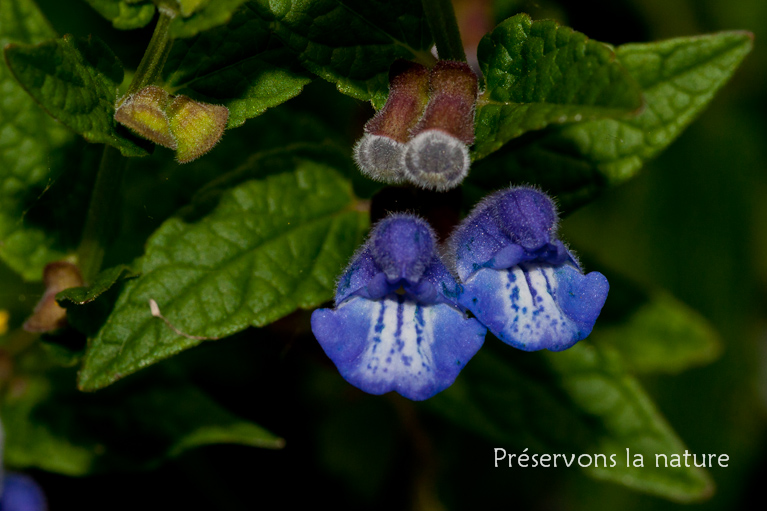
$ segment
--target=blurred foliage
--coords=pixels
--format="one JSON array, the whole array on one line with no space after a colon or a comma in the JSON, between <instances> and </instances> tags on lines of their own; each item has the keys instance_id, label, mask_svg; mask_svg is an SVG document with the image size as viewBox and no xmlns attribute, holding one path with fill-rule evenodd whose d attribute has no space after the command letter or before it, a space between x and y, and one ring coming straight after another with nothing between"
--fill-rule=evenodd
<instances>
[{"instance_id":1,"label":"blurred foliage","mask_svg":"<svg viewBox=\"0 0 767 511\"><path fill-rule=\"evenodd\" d=\"M42 15L30 0L0 0L0 43L14 43L0 64L0 82L6 98L0 106L0 309L8 314L7 333L0 329L0 411L7 430L6 464L30 471L43 484L53 509L70 507L75 494L80 509L179 508L251 509L263 503L262 487L287 507L327 502L341 509L459 509L521 506L532 509L673 509L694 500L696 509L731 510L758 496L767 469L765 435L767 304L766 97L761 79L767 72L767 4L761 0L584 0L454 0L463 26L480 25L475 43L498 23L521 12L565 24L574 49L589 48L625 96L613 113L589 77L575 73L584 93L566 109L551 108L568 93L567 82L511 90L501 74L504 54L490 52L490 39L508 40L501 25L480 47L480 61L493 97L520 115L506 126L481 125L502 134L491 149L487 132L477 140L484 152L462 194L465 205L510 182L535 182L558 197L567 214L560 232L587 267L607 274L612 290L591 338L565 353L521 353L491 338L450 389L424 403L367 395L345 383L310 334L308 310L331 298L336 275L365 234L369 197L378 208L380 186L361 178L347 155L372 109L360 99L383 104L388 66L396 56L429 60L430 35L418 2L251 1L167 2L180 10L170 33L176 38L163 78L166 84L203 100L227 103L235 114L221 143L202 159L180 167L162 147L128 162L119 223L102 272L89 287L67 290L56 298L69 310L70 330L37 338L18 329L44 291L37 280L45 263L73 254L82 225L101 147L86 144L63 127L138 156L147 146L112 121L112 100L127 84L151 36L155 5L139 0L38 1ZM496 446L513 453L617 454L618 468L493 468ZM657 470L653 454L683 452L729 454L728 468ZM634 107L633 80L643 89L647 110L622 119ZM623 467L625 447L645 455L645 468ZM588 182L564 183L573 168L588 173ZM151 297L178 333L150 313ZM558 30L551 22L532 22L544 35ZM753 42L739 29L753 31L754 52L735 70ZM245 278L258 268L261 288ZM612 144L631 153L613 159ZM49 119L35 100L61 122Z\"/></svg>"}]
</instances>

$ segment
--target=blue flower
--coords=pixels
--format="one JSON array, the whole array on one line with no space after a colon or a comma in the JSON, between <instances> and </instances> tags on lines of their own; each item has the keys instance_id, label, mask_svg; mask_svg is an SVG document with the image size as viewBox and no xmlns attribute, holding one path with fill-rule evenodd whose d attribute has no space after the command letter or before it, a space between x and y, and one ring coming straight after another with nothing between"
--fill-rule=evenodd
<instances>
[{"instance_id":1,"label":"blue flower","mask_svg":"<svg viewBox=\"0 0 767 511\"><path fill-rule=\"evenodd\" d=\"M4 474L2 470L2 465L0 462L0 511L45 511L48 509L46 500L42 490L36 482L28 476L17 473L10 473ZM0 461L2 461L4 445L4 430L0 421Z\"/></svg>"},{"instance_id":2,"label":"blue flower","mask_svg":"<svg viewBox=\"0 0 767 511\"><path fill-rule=\"evenodd\" d=\"M589 335L606 299L609 287L606 277L596 271L584 276L576 259L556 236L557 214L554 204L546 195L532 188L518 187L496 193L483 200L454 232L449 241L450 255L464 289L458 301L469 310L497 337L508 344L526 351L545 349L556 351L564 350Z\"/></svg>"},{"instance_id":3,"label":"blue flower","mask_svg":"<svg viewBox=\"0 0 767 511\"><path fill-rule=\"evenodd\" d=\"M0 497L0 511L45 511L48 509L45 497L39 485L31 478L25 475L16 473L10 473L5 476Z\"/></svg>"},{"instance_id":4,"label":"blue flower","mask_svg":"<svg viewBox=\"0 0 767 511\"><path fill-rule=\"evenodd\" d=\"M423 401L450 386L464 366L483 344L486 330L477 320L468 318L463 307L455 300L462 290L438 257L434 233L424 220L411 215L395 214L375 224L368 240L355 255L339 281L335 301L335 309L317 309L312 316L312 330L325 352L335 364L343 378L353 385L371 394L382 394L393 390L410 399Z\"/></svg>"}]
</instances>

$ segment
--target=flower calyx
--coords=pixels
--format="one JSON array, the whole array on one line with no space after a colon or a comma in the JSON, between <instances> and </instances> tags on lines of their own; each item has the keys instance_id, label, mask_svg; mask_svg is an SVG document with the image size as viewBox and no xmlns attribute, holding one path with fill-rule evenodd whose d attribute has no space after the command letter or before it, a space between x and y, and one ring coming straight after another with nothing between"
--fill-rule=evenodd
<instances>
[{"instance_id":1,"label":"flower calyx","mask_svg":"<svg viewBox=\"0 0 767 511\"><path fill-rule=\"evenodd\" d=\"M420 64L404 61L395 61L390 71L390 93L385 105L365 126L365 133L355 147L354 153L355 159L362 172L373 179L393 184L407 181L426 189L447 190L459 185L468 173L470 162L468 148L474 141L474 119L478 88L478 78L465 62L440 60L430 71Z\"/></svg>"},{"instance_id":2,"label":"flower calyx","mask_svg":"<svg viewBox=\"0 0 767 511\"><path fill-rule=\"evenodd\" d=\"M140 136L162 146L176 151L176 158L179 163L185 163L195 160L209 151L216 145L223 135L229 115L228 109L223 106L196 101L184 95L173 96L159 86L148 86L136 93L123 98L118 103L115 113L115 120L127 127Z\"/></svg>"},{"instance_id":3,"label":"flower calyx","mask_svg":"<svg viewBox=\"0 0 767 511\"><path fill-rule=\"evenodd\" d=\"M475 108L478 92L478 79L466 62L443 61L438 62L430 72L430 99L423 116L412 132L413 137L409 142L404 161L406 171L413 181L426 188L441 190L453 188L462 182L468 173L470 164L468 146L474 143L474 128Z\"/></svg>"}]
</instances>

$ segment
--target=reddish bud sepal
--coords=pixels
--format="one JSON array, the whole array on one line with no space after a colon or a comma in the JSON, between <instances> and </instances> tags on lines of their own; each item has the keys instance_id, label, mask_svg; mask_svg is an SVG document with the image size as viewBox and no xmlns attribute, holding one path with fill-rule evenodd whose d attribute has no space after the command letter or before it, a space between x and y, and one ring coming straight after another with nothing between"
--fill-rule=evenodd
<instances>
[{"instance_id":1,"label":"reddish bud sepal","mask_svg":"<svg viewBox=\"0 0 767 511\"><path fill-rule=\"evenodd\" d=\"M62 328L67 325L66 314L66 309L59 306L54 297L63 290L85 285L79 270L74 264L64 261L58 261L47 264L44 270L43 277L45 292L35 308L33 313L23 325L24 330L31 332L43 333L52 331Z\"/></svg>"},{"instance_id":2,"label":"reddish bud sepal","mask_svg":"<svg viewBox=\"0 0 767 511\"><path fill-rule=\"evenodd\" d=\"M465 62L439 61L430 72L430 99L423 116L412 132L413 137L407 145L404 160L405 173L410 180L425 188L444 190L457 186L467 175L470 164L468 148L474 141L474 123L475 107L478 91L477 77Z\"/></svg>"},{"instance_id":3,"label":"reddish bud sepal","mask_svg":"<svg viewBox=\"0 0 767 511\"><path fill-rule=\"evenodd\" d=\"M399 183L405 179L403 164L403 157L411 131L420 120L429 99L429 71L422 65L410 61L398 60L390 68L390 91L385 105L374 117L369 120L364 129L365 133L355 147L354 152L355 160L363 173L372 179L389 183Z\"/></svg>"},{"instance_id":4,"label":"reddish bud sepal","mask_svg":"<svg viewBox=\"0 0 767 511\"><path fill-rule=\"evenodd\" d=\"M162 146L172 149L176 149L177 145L172 133L166 110L171 101L171 96L162 88L155 86L149 86L122 100L118 105L115 112L115 120L127 127L140 136Z\"/></svg>"}]
</instances>

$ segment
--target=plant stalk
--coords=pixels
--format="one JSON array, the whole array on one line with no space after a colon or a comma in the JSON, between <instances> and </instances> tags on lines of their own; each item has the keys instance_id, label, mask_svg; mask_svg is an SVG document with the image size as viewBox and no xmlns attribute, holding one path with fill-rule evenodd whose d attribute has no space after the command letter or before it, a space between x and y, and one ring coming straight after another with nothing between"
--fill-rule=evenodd
<instances>
[{"instance_id":1,"label":"plant stalk","mask_svg":"<svg viewBox=\"0 0 767 511\"><path fill-rule=\"evenodd\" d=\"M102 265L107 246L112 242L119 208L121 186L128 160L120 154L119 150L107 144L104 149L92 193L82 238L78 250L78 265L85 282L90 283L100 270Z\"/></svg>"},{"instance_id":2,"label":"plant stalk","mask_svg":"<svg viewBox=\"0 0 767 511\"><path fill-rule=\"evenodd\" d=\"M466 61L466 57L455 14L451 0L422 0L422 4L427 20L428 24L436 45L439 58L443 60Z\"/></svg>"},{"instance_id":3,"label":"plant stalk","mask_svg":"<svg viewBox=\"0 0 767 511\"><path fill-rule=\"evenodd\" d=\"M168 56L172 45L172 41L169 36L169 26L176 14L166 9L159 9L159 17L154 32L141 61L124 97L126 97L146 87L155 83L160 79L163 67Z\"/></svg>"},{"instance_id":4,"label":"plant stalk","mask_svg":"<svg viewBox=\"0 0 767 511\"><path fill-rule=\"evenodd\" d=\"M121 186L127 165L127 161L115 147L105 145L97 173L80 244L77 251L80 271L86 283L90 283L101 269L106 249L113 239L121 196ZM135 74L123 99L159 80L172 43L168 30L174 14L162 8L153 35Z\"/></svg>"}]
</instances>

